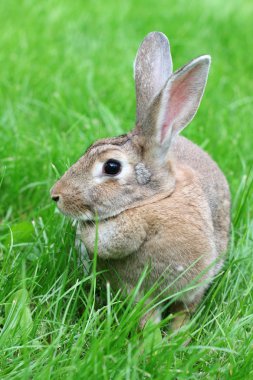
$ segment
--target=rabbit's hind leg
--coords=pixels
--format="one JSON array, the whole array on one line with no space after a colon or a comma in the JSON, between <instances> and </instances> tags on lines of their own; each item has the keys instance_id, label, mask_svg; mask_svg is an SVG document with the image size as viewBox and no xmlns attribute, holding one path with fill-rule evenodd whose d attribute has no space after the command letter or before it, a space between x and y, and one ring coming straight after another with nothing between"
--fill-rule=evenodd
<instances>
[{"instance_id":1,"label":"rabbit's hind leg","mask_svg":"<svg viewBox=\"0 0 253 380\"><path fill-rule=\"evenodd\" d=\"M169 309L169 313L173 313L173 318L171 324L171 329L174 333L178 331L190 321L191 316L195 311L199 304L202 298L203 297L199 295L199 297L189 304L183 303L185 302L179 301L175 302Z\"/></svg>"},{"instance_id":2,"label":"rabbit's hind leg","mask_svg":"<svg viewBox=\"0 0 253 380\"><path fill-rule=\"evenodd\" d=\"M139 329L142 330L143 330L148 321L154 322L152 323L154 324L158 324L161 320L161 311L159 308L155 308L145 313L141 318L139 322Z\"/></svg>"}]
</instances>

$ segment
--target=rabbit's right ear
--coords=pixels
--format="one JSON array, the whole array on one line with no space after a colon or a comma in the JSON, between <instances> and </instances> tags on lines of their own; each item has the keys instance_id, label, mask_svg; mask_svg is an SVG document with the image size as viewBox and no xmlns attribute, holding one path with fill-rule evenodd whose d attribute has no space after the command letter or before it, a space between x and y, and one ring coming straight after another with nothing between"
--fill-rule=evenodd
<instances>
[{"instance_id":1,"label":"rabbit's right ear","mask_svg":"<svg viewBox=\"0 0 253 380\"><path fill-rule=\"evenodd\" d=\"M141 124L146 116L148 108L151 102L164 86L168 79L172 73L172 60L170 50L169 42L166 36L160 32L150 32L144 39L137 53L134 64L134 75L136 91L137 112L136 119L136 123Z\"/></svg>"},{"instance_id":2,"label":"rabbit's right ear","mask_svg":"<svg viewBox=\"0 0 253 380\"><path fill-rule=\"evenodd\" d=\"M174 73L168 80L161 92L157 95L150 106L142 126L142 132L145 138L148 154L154 157L158 157L163 162L169 149L172 139L184 128L190 123L198 109L206 84L211 60L210 56L207 55L196 58L182 68Z\"/></svg>"}]
</instances>

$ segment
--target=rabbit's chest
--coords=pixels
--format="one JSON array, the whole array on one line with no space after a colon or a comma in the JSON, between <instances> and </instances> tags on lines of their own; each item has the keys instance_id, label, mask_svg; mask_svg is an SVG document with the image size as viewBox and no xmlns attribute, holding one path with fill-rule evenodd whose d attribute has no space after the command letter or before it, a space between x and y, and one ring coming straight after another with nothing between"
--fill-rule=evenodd
<instances>
[{"instance_id":1,"label":"rabbit's chest","mask_svg":"<svg viewBox=\"0 0 253 380\"><path fill-rule=\"evenodd\" d=\"M100 222L97 227L93 224L81 224L79 229L80 233L80 237L86 247L90 257L93 257L95 249L97 250L98 256L104 259L122 259L137 252L146 240L146 227L144 222L120 215L119 217L113 219Z\"/></svg>"},{"instance_id":2,"label":"rabbit's chest","mask_svg":"<svg viewBox=\"0 0 253 380\"><path fill-rule=\"evenodd\" d=\"M98 257L98 269L104 271L104 275L114 290L122 289L129 293L141 280L142 284L141 288L144 292L153 287L160 291L174 282L177 277L181 275L185 268L179 263L173 260L169 255L166 257L159 257L155 251L151 255L151 251L145 251L145 249L141 249L140 251L121 259L116 260L114 259L109 259L105 260ZM170 291L175 290L174 287L170 287ZM160 286L158 288L158 282L161 282Z\"/></svg>"}]
</instances>

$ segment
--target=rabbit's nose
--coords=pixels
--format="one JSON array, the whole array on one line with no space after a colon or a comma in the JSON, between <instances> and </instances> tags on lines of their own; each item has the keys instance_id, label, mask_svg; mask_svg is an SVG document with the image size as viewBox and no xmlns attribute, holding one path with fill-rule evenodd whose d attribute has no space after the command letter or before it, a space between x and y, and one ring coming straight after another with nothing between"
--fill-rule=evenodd
<instances>
[{"instance_id":1,"label":"rabbit's nose","mask_svg":"<svg viewBox=\"0 0 253 380\"><path fill-rule=\"evenodd\" d=\"M61 182L58 181L52 188L50 192L51 198L51 199L57 203L60 199L61 195Z\"/></svg>"},{"instance_id":2,"label":"rabbit's nose","mask_svg":"<svg viewBox=\"0 0 253 380\"><path fill-rule=\"evenodd\" d=\"M58 195L52 195L51 197L53 201L58 202L60 198L60 196Z\"/></svg>"}]
</instances>

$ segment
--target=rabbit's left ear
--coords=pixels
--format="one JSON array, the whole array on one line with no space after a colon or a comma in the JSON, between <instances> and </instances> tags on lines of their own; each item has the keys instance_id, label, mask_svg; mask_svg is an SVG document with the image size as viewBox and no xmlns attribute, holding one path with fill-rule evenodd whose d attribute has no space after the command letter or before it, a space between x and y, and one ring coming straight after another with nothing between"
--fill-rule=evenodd
<instances>
[{"instance_id":1,"label":"rabbit's left ear","mask_svg":"<svg viewBox=\"0 0 253 380\"><path fill-rule=\"evenodd\" d=\"M147 114L148 108L154 98L162 89L172 73L172 61L169 42L166 36L160 32L150 32L144 39L137 53L134 64L134 74L136 93L136 100L137 104L136 111L136 124L142 124Z\"/></svg>"},{"instance_id":2,"label":"rabbit's left ear","mask_svg":"<svg viewBox=\"0 0 253 380\"><path fill-rule=\"evenodd\" d=\"M148 110L148 115L143 124L143 133L146 137L148 141L152 141L153 146L159 148L158 155L167 151L172 138L190 123L198 109L205 87L208 75L211 60L210 56L206 55L195 59L172 75L167 82L159 94L154 100Z\"/></svg>"}]
</instances>

